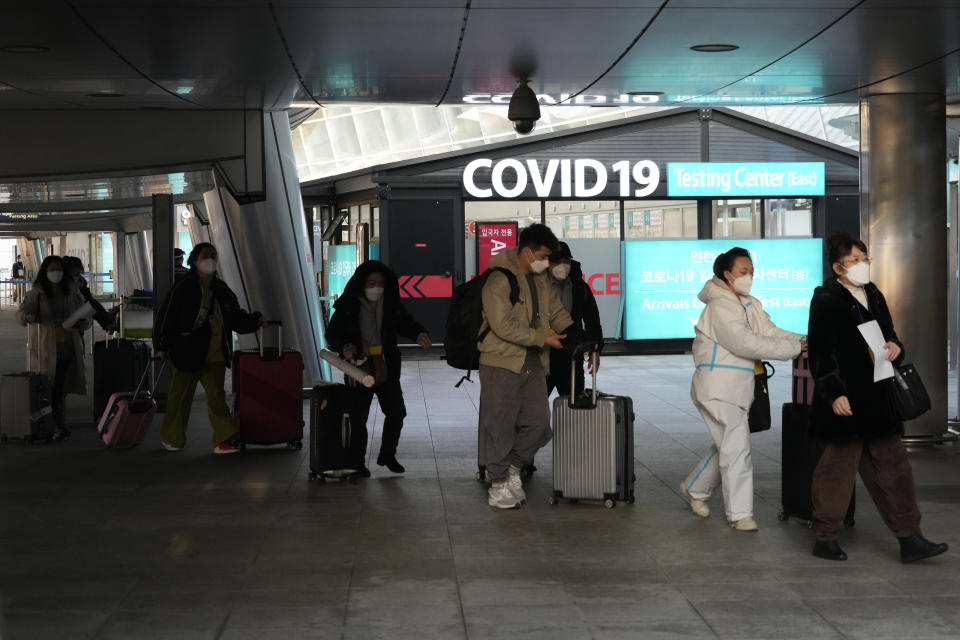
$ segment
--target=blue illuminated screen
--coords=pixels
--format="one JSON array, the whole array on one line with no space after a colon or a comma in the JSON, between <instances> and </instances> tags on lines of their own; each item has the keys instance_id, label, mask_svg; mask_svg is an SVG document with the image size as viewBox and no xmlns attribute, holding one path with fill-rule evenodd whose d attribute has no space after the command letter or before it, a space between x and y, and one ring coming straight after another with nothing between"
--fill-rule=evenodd
<instances>
[{"instance_id":1,"label":"blue illuminated screen","mask_svg":"<svg viewBox=\"0 0 960 640\"><path fill-rule=\"evenodd\" d=\"M624 283L625 339L665 339L694 337L694 327L704 306L697 298L705 283L713 277L712 267L716 256L738 245L751 253L755 270L752 294L759 299L775 324L789 331L806 334L810 301L814 288L822 283L823 268L822 239L727 239L723 240L692 240L634 241L624 243Z\"/></svg>"}]
</instances>

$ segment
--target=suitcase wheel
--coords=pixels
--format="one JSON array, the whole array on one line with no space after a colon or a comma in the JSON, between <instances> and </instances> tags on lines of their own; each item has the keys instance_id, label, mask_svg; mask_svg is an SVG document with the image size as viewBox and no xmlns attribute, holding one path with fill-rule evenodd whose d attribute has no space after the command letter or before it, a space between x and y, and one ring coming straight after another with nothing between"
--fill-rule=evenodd
<instances>
[{"instance_id":1,"label":"suitcase wheel","mask_svg":"<svg viewBox=\"0 0 960 640\"><path fill-rule=\"evenodd\" d=\"M301 450L303 446L302 441L291 441L287 443L287 448L290 449L297 450Z\"/></svg>"},{"instance_id":2,"label":"suitcase wheel","mask_svg":"<svg viewBox=\"0 0 960 640\"><path fill-rule=\"evenodd\" d=\"M606 508L611 509L615 507L617 503L613 500L608 498L608 499L604 500L604 505Z\"/></svg>"},{"instance_id":3,"label":"suitcase wheel","mask_svg":"<svg viewBox=\"0 0 960 640\"><path fill-rule=\"evenodd\" d=\"M789 518L789 516L785 514L784 510L780 510L777 515L777 520L781 522L786 522Z\"/></svg>"},{"instance_id":4,"label":"suitcase wheel","mask_svg":"<svg viewBox=\"0 0 960 640\"><path fill-rule=\"evenodd\" d=\"M631 493L626 502L629 504L634 504L635 502L635 498L634 494Z\"/></svg>"},{"instance_id":5,"label":"suitcase wheel","mask_svg":"<svg viewBox=\"0 0 960 640\"><path fill-rule=\"evenodd\" d=\"M320 475L313 471L308 472L308 479L310 480L314 480L318 479L319 476Z\"/></svg>"},{"instance_id":6,"label":"suitcase wheel","mask_svg":"<svg viewBox=\"0 0 960 640\"><path fill-rule=\"evenodd\" d=\"M559 501L557 497L551 495L548 499L548 504L553 505L557 505Z\"/></svg>"},{"instance_id":7,"label":"suitcase wheel","mask_svg":"<svg viewBox=\"0 0 960 640\"><path fill-rule=\"evenodd\" d=\"M245 451L246 449L246 443L241 442L240 444L239 442L239 447L241 451Z\"/></svg>"},{"instance_id":8,"label":"suitcase wheel","mask_svg":"<svg viewBox=\"0 0 960 640\"><path fill-rule=\"evenodd\" d=\"M579 500L575 498L568 499L568 504L576 504L580 501Z\"/></svg>"}]
</instances>

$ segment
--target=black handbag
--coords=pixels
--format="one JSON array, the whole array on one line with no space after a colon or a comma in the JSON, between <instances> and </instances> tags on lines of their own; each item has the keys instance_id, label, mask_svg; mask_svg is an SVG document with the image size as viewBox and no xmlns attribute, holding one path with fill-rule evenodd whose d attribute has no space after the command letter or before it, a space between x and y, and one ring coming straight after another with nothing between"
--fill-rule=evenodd
<instances>
[{"instance_id":1,"label":"black handbag","mask_svg":"<svg viewBox=\"0 0 960 640\"><path fill-rule=\"evenodd\" d=\"M169 354L175 368L184 372L195 372L203 369L209 349L212 331L208 322L189 332L180 333L175 336Z\"/></svg>"},{"instance_id":2,"label":"black handbag","mask_svg":"<svg viewBox=\"0 0 960 640\"><path fill-rule=\"evenodd\" d=\"M894 377L891 386L894 409L900 420L905 421L914 419L922 415L931 409L931 401L918 373L913 364L906 364L899 367L894 366Z\"/></svg>"},{"instance_id":3,"label":"black handbag","mask_svg":"<svg viewBox=\"0 0 960 640\"><path fill-rule=\"evenodd\" d=\"M771 363L764 361L759 363L757 368L762 367L762 372L755 373L755 381L754 398L748 413L748 424L750 433L754 433L769 430L772 424L770 400L768 386L768 379L774 375L775 369ZM766 372L769 366L770 374Z\"/></svg>"}]
</instances>

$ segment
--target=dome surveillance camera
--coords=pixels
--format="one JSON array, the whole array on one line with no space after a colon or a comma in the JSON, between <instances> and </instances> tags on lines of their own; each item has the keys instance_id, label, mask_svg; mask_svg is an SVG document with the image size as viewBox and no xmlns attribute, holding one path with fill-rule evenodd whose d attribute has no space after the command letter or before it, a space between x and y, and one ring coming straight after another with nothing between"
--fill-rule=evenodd
<instances>
[{"instance_id":1,"label":"dome surveillance camera","mask_svg":"<svg viewBox=\"0 0 960 640\"><path fill-rule=\"evenodd\" d=\"M536 121L541 117L539 102L535 93L528 85L528 80L521 80L521 84L517 87L510 100L508 111L508 119L513 122L515 130L520 134L528 134L534 129Z\"/></svg>"}]
</instances>

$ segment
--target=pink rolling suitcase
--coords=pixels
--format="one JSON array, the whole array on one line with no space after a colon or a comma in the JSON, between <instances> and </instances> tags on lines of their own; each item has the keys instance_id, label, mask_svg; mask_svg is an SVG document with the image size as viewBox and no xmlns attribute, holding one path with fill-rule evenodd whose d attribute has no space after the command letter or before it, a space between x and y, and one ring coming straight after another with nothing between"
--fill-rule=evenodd
<instances>
[{"instance_id":1,"label":"pink rolling suitcase","mask_svg":"<svg viewBox=\"0 0 960 640\"><path fill-rule=\"evenodd\" d=\"M152 423L157 407L150 391L146 390L141 391L145 380L152 367L148 366L144 371L134 393L122 392L114 393L110 396L98 426L98 431L107 448L130 448L138 446L143 440Z\"/></svg>"},{"instance_id":2,"label":"pink rolling suitcase","mask_svg":"<svg viewBox=\"0 0 960 640\"><path fill-rule=\"evenodd\" d=\"M260 349L235 352L232 370L235 399L234 411L239 430L237 438L242 448L247 444L267 445L286 444L291 448L302 449L304 423L303 378L303 357L298 351L282 349L282 323L268 321L266 330L262 329L260 333ZM266 340L269 334L271 338L269 346Z\"/></svg>"}]
</instances>

